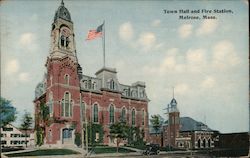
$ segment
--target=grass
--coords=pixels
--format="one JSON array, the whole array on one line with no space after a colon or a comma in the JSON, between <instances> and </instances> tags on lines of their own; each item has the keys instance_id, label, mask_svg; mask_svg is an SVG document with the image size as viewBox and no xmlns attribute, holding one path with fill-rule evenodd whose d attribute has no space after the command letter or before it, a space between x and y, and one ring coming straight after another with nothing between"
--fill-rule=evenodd
<instances>
[{"instance_id":1,"label":"grass","mask_svg":"<svg viewBox=\"0 0 250 158\"><path fill-rule=\"evenodd\" d=\"M10 154L6 154L6 156L11 157L29 156L42 156L57 155L65 155L80 154L77 152L72 150L66 149L43 149L34 151L29 152L17 153Z\"/></svg>"},{"instance_id":2,"label":"grass","mask_svg":"<svg viewBox=\"0 0 250 158\"><path fill-rule=\"evenodd\" d=\"M116 153L116 149L117 151L116 147L105 147L101 146L103 147L98 146L96 147L94 147L92 151L92 152L96 154L107 153ZM135 152L133 151L128 149L120 148L118 149L118 153L124 153Z\"/></svg>"}]
</instances>

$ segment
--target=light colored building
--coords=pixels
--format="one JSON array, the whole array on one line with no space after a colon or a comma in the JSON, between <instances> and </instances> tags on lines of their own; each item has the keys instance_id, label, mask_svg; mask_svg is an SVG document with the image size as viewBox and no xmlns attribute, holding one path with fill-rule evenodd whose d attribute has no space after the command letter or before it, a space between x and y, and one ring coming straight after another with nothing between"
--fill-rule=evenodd
<instances>
[{"instance_id":1,"label":"light colored building","mask_svg":"<svg viewBox=\"0 0 250 158\"><path fill-rule=\"evenodd\" d=\"M34 138L34 134L33 130L27 130L27 135L26 137L25 131L21 130L10 124L9 124L4 127L0 129L1 131L1 145L5 147L25 147L26 145L26 140L27 142L27 146L34 146L35 144Z\"/></svg>"}]
</instances>

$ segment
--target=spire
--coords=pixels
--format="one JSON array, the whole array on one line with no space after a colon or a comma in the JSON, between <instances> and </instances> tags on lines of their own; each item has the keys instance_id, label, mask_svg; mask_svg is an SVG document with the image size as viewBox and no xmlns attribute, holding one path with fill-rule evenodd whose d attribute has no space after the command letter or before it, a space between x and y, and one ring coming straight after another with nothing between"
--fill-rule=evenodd
<instances>
[{"instance_id":1,"label":"spire","mask_svg":"<svg viewBox=\"0 0 250 158\"><path fill-rule=\"evenodd\" d=\"M173 99L174 97L174 86L173 88Z\"/></svg>"},{"instance_id":2,"label":"spire","mask_svg":"<svg viewBox=\"0 0 250 158\"><path fill-rule=\"evenodd\" d=\"M63 0L61 1L61 5L65 6L64 5L64 4Z\"/></svg>"}]
</instances>

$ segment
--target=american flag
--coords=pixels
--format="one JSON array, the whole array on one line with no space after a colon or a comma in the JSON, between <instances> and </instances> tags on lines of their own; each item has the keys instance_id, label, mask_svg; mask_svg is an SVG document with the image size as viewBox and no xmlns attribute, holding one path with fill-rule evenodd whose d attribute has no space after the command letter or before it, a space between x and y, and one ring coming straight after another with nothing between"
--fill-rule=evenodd
<instances>
[{"instance_id":1,"label":"american flag","mask_svg":"<svg viewBox=\"0 0 250 158\"><path fill-rule=\"evenodd\" d=\"M103 29L103 25L105 25L103 24L99 26L98 26L96 30L89 30L87 37L86 41L87 40L92 40L98 37L101 37L103 33L102 34Z\"/></svg>"}]
</instances>

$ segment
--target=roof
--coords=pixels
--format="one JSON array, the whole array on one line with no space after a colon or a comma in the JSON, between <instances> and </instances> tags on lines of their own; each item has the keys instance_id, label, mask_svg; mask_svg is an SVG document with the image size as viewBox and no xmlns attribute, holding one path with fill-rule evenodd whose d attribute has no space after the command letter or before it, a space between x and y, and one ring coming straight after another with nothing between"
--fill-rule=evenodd
<instances>
[{"instance_id":1,"label":"roof","mask_svg":"<svg viewBox=\"0 0 250 158\"><path fill-rule=\"evenodd\" d=\"M72 22L71 19L70 13L69 12L67 8L65 6L64 8L64 3L62 0L61 4L57 10L54 17L54 21L55 21L59 18L63 19L67 21Z\"/></svg>"},{"instance_id":2,"label":"roof","mask_svg":"<svg viewBox=\"0 0 250 158\"><path fill-rule=\"evenodd\" d=\"M205 124L201 122L195 120L189 117L181 117L180 119L180 123L181 125L180 130L181 132L186 131L214 131L211 129Z\"/></svg>"}]
</instances>

